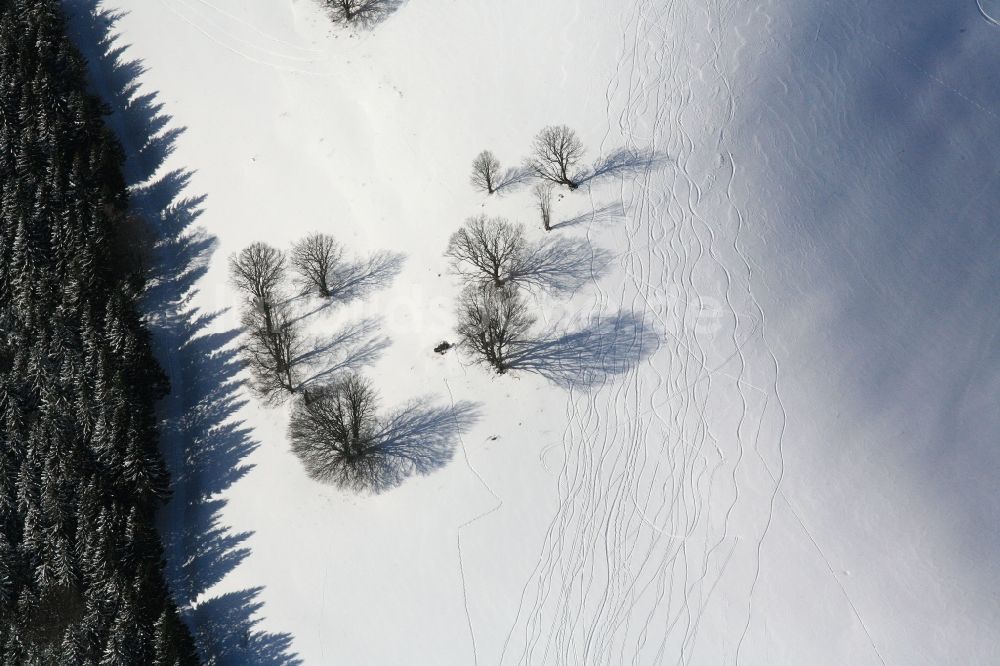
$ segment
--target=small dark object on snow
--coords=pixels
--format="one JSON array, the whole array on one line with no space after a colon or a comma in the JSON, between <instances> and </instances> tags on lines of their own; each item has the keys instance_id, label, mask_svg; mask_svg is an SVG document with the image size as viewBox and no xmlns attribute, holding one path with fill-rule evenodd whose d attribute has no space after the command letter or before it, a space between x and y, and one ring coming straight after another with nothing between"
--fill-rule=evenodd
<instances>
[{"instance_id":1,"label":"small dark object on snow","mask_svg":"<svg viewBox=\"0 0 1000 666\"><path fill-rule=\"evenodd\" d=\"M450 342L444 341L434 348L434 352L442 355L454 346Z\"/></svg>"}]
</instances>

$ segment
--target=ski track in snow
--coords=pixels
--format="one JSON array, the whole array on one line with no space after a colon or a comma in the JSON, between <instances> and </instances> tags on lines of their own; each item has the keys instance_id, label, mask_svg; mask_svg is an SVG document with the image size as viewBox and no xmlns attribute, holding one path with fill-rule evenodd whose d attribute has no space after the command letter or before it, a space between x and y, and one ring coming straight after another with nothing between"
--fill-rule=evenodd
<instances>
[{"instance_id":1,"label":"ski track in snow","mask_svg":"<svg viewBox=\"0 0 1000 666\"><path fill-rule=\"evenodd\" d=\"M469 608L469 596L462 544L462 535L464 530L473 524L501 509L503 505L503 500L492 488L472 463L464 437L459 436L464 459L468 468L482 485L493 497L496 501L495 505L458 526L456 530L456 540L458 561L465 615L467 621L474 661L472 662L478 666L479 662L479 656L473 620ZM450 384L446 378L444 381L452 407L455 407L454 394Z\"/></svg>"},{"instance_id":2,"label":"ski track in snow","mask_svg":"<svg viewBox=\"0 0 1000 666\"><path fill-rule=\"evenodd\" d=\"M746 603L725 650L727 660L737 661L754 615L753 594L760 568L761 548L771 520L783 470L780 439L784 416L777 388L778 367L764 336L765 318L750 289L752 270L738 243L744 217L732 201L732 182L739 177L736 162L726 149L726 130L735 114L732 92L721 62L721 46L732 4L714 3L697 12L676 3L639 0L625 16L621 59L607 91L608 116L633 149L651 148L670 155L672 168L646 171L619 183L627 220L621 261L630 282L612 294L598 287L591 315L615 309L632 312L661 339L661 348L644 363L599 387L573 389L567 401L568 429L562 441L563 461L558 480L558 507L499 658L503 664L587 664L690 663L696 653L700 620L706 612L728 612L710 605L719 584L743 586ZM692 80L728 113L716 130L708 131L702 118L688 117ZM778 470L771 487L748 493L742 486L747 465L766 465L770 453ZM730 533L735 512L751 512L758 529ZM734 420L707 417L721 406L739 404L741 410ZM735 559L750 578L723 578ZM702 52L696 37L701 29L711 35L711 53ZM702 310L715 307L718 327L703 324ZM704 217L708 211L727 211L728 219ZM729 429L716 432L708 425L722 422ZM764 422L769 409L778 426ZM743 349L753 346L753 361Z\"/></svg>"},{"instance_id":3,"label":"ski track in snow","mask_svg":"<svg viewBox=\"0 0 1000 666\"><path fill-rule=\"evenodd\" d=\"M638 0L624 19L621 56L606 96L608 118L616 121L604 139L618 131L632 149L652 148L671 157L670 169L646 171L618 183L627 218L621 262L629 283L613 295L597 286L591 316L614 309L630 310L660 336L661 348L644 363L604 386L572 390L567 403L569 426L563 439L556 514L549 526L535 569L525 584L499 660L503 664L603 664L692 663L696 657L739 664L759 614L753 602L761 574L762 551L779 499L785 504L840 590L880 664L885 662L870 629L818 542L783 491L785 410L779 390L780 368L767 340L765 315L754 293L754 269L740 242L746 220L733 195L740 174L737 160L727 148L727 132L736 119L735 94L727 74L723 48L739 57L739 28L728 24L738 6L734 1L716 0L697 10L675 1ZM729 634L698 641L701 620L714 613ZM698 118L696 109L724 109L719 119ZM705 326L700 313L712 308L717 326ZM772 21L764 9L755 16L768 27ZM728 419L724 410L739 404L739 413ZM731 608L732 599L745 598L743 609ZM725 601L714 595L722 585Z\"/></svg>"},{"instance_id":4,"label":"ski track in snow","mask_svg":"<svg viewBox=\"0 0 1000 666\"><path fill-rule=\"evenodd\" d=\"M1000 20L991 16L987 10L984 7L981 0L976 0L978 10L985 20L994 25L1000 26Z\"/></svg>"},{"instance_id":5,"label":"ski track in snow","mask_svg":"<svg viewBox=\"0 0 1000 666\"><path fill-rule=\"evenodd\" d=\"M245 21L202 0L159 0L157 1L180 21L186 24L219 47L251 63L286 72L317 77L330 77L330 72L325 70L324 61L319 51L290 44L279 39ZM273 47L262 45L259 36L273 43ZM240 27L252 33L245 37L238 34ZM315 65L310 70L309 65Z\"/></svg>"},{"instance_id":6,"label":"ski track in snow","mask_svg":"<svg viewBox=\"0 0 1000 666\"><path fill-rule=\"evenodd\" d=\"M283 47L302 52L314 54L322 54L322 50L309 47L304 47L294 43L280 39L261 29L250 22L222 9L216 5L206 0L197 0L197 3L222 16L241 25L246 27L254 33L274 43Z\"/></svg>"}]
</instances>

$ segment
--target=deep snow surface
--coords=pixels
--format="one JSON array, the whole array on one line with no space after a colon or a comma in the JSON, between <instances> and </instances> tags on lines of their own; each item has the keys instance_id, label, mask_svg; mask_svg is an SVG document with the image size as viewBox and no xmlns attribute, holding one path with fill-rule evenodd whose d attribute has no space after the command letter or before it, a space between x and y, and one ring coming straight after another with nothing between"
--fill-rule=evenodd
<instances>
[{"instance_id":1,"label":"deep snow surface","mask_svg":"<svg viewBox=\"0 0 1000 666\"><path fill-rule=\"evenodd\" d=\"M1000 501L995 490L1000 473L1000 221L1000 27L989 21L991 3L754 2L665 0L409 1L372 33L335 29L311 0L105 0L67 0L73 28L129 153L135 205L160 227L160 274L148 298L150 321L175 391L164 403L165 448L177 485L162 522L172 583L205 652L223 663L392 664L991 664L1000 658ZM266 408L244 391L236 362L236 295L226 283L226 256L255 239L283 246L313 229L333 232L360 258L382 250L404 255L400 270L372 280L366 297L311 314L306 322L318 345L340 335L342 344L313 358L313 373L363 366L378 383L387 409L423 402L458 417L434 425L456 445L431 471L375 496L356 496L311 482L287 448L285 408ZM440 253L462 219L481 210L522 220L542 238L526 186L486 200L467 185L469 162L485 146L516 166L540 126L565 122L579 130L599 174L555 203L559 237L584 241L582 280L573 294L537 294L540 328L553 336L524 372L500 379L431 348L451 333L455 284Z\"/></svg>"}]
</instances>

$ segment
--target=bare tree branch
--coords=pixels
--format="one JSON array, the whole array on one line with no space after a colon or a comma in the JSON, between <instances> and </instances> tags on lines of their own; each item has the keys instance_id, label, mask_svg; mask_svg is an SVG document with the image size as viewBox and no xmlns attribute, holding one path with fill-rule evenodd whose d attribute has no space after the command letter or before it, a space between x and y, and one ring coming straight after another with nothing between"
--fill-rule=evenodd
<instances>
[{"instance_id":1,"label":"bare tree branch","mask_svg":"<svg viewBox=\"0 0 1000 666\"><path fill-rule=\"evenodd\" d=\"M401 0L327 0L327 4L332 10L335 21L366 27L370 27L384 19L399 7Z\"/></svg>"},{"instance_id":2,"label":"bare tree branch","mask_svg":"<svg viewBox=\"0 0 1000 666\"><path fill-rule=\"evenodd\" d=\"M242 323L247 337L242 349L244 362L250 370L252 378L251 387L263 399L270 402L278 402L288 394L295 393L299 385L295 372L296 360L303 352L303 341L286 305L273 305L267 313L260 307L249 307L244 310Z\"/></svg>"},{"instance_id":3,"label":"bare tree branch","mask_svg":"<svg viewBox=\"0 0 1000 666\"><path fill-rule=\"evenodd\" d=\"M329 298L337 285L333 282L344 252L340 245L331 235L320 233L313 233L293 244L291 254L291 264L302 284L310 290L314 289L323 298Z\"/></svg>"},{"instance_id":4,"label":"bare tree branch","mask_svg":"<svg viewBox=\"0 0 1000 666\"><path fill-rule=\"evenodd\" d=\"M494 194L501 184L502 175L500 163L491 151L484 150L477 156L473 162L473 166L472 175L470 179L472 185L478 189L486 191L489 194Z\"/></svg>"},{"instance_id":5,"label":"bare tree branch","mask_svg":"<svg viewBox=\"0 0 1000 666\"><path fill-rule=\"evenodd\" d=\"M545 231L551 231L551 215L552 193L552 187L551 183L540 183L533 188L533 192L535 196Z\"/></svg>"},{"instance_id":6,"label":"bare tree branch","mask_svg":"<svg viewBox=\"0 0 1000 666\"><path fill-rule=\"evenodd\" d=\"M380 492L397 485L412 474L427 474L443 466L452 458L456 438L471 427L479 415L478 405L463 400L448 406L435 406L425 398L412 401L384 417L376 417L377 395L368 382L355 375L347 375L333 384L305 393L293 409L289 430L293 451L303 463L310 477L356 491Z\"/></svg>"},{"instance_id":7,"label":"bare tree branch","mask_svg":"<svg viewBox=\"0 0 1000 666\"><path fill-rule=\"evenodd\" d=\"M232 282L236 287L256 300L273 300L285 276L285 253L262 242L255 242L230 257L230 273Z\"/></svg>"},{"instance_id":8,"label":"bare tree branch","mask_svg":"<svg viewBox=\"0 0 1000 666\"><path fill-rule=\"evenodd\" d=\"M452 270L457 274L474 279L478 282L489 282L498 287L504 286L518 274L527 250L527 246L522 225L511 223L503 218L489 218L482 215L467 219L464 226L452 235L445 253L452 261Z\"/></svg>"},{"instance_id":9,"label":"bare tree branch","mask_svg":"<svg viewBox=\"0 0 1000 666\"><path fill-rule=\"evenodd\" d=\"M256 242L230 257L230 274L233 284L247 295L249 303L243 308L242 321L246 336L242 351L244 364L250 369L252 378L251 386L256 393L267 401L277 401L286 393L294 392L296 383L292 373L292 360L298 352L299 338L281 293L284 279L286 258L282 251L263 243Z\"/></svg>"},{"instance_id":10,"label":"bare tree branch","mask_svg":"<svg viewBox=\"0 0 1000 666\"><path fill-rule=\"evenodd\" d=\"M509 359L515 348L526 342L528 333L536 319L528 312L527 305L522 295L512 286L497 287L491 284L483 285L470 285L463 292L459 301L457 317L458 321L457 331L461 339L461 344L479 362L486 363L495 369L498 374L505 374L510 367Z\"/></svg>"},{"instance_id":11,"label":"bare tree branch","mask_svg":"<svg viewBox=\"0 0 1000 666\"><path fill-rule=\"evenodd\" d=\"M357 490L363 489L379 476L382 465L375 438L380 426L376 414L379 397L369 381L356 374L349 374L332 384L308 390L294 406L290 421L289 432L293 451L302 461L310 478Z\"/></svg>"},{"instance_id":12,"label":"bare tree branch","mask_svg":"<svg viewBox=\"0 0 1000 666\"><path fill-rule=\"evenodd\" d=\"M558 184L567 186L572 190L578 188L580 176L576 173L578 164L584 153L583 145L574 131L565 125L549 126L540 131L533 142L533 155L527 163L537 177Z\"/></svg>"}]
</instances>

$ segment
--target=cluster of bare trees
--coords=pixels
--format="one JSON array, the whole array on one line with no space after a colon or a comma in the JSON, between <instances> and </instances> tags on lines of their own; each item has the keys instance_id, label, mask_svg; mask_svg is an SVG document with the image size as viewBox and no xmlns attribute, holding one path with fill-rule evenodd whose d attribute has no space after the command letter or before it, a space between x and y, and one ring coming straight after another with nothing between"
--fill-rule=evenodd
<instances>
[{"instance_id":1,"label":"cluster of bare trees","mask_svg":"<svg viewBox=\"0 0 1000 666\"><path fill-rule=\"evenodd\" d=\"M521 169L503 170L497 157L490 150L484 150L474 159L472 167L471 185L491 195L511 184L522 182L530 176L542 181L532 189L544 228L547 232L551 229L552 188L565 185L570 191L578 188L584 175L580 162L585 152L583 145L574 130L564 125L544 127L533 140L531 156L526 159Z\"/></svg>"},{"instance_id":2,"label":"cluster of bare trees","mask_svg":"<svg viewBox=\"0 0 1000 666\"><path fill-rule=\"evenodd\" d=\"M323 384L299 375L303 360L316 352L310 352L299 325L305 316L295 310L295 304L310 296L330 301L336 299L348 300L366 292L364 282L384 280L392 274L398 258L382 252L363 262L346 262L342 246L330 235L315 232L294 243L288 252L257 241L230 257L231 282L246 296L241 318L244 329L243 359L251 374L251 386L262 399L272 403L294 399L289 429L292 448L312 478L356 490L384 487L419 459L415 445L388 437L394 419L378 417L379 397L371 382L353 370L342 368Z\"/></svg>"},{"instance_id":3,"label":"cluster of bare trees","mask_svg":"<svg viewBox=\"0 0 1000 666\"><path fill-rule=\"evenodd\" d=\"M536 319L530 312L524 290L539 288L550 292L571 291L586 277L598 273L606 263L608 253L590 247L586 241L567 239L535 243L527 242L523 225L500 218L481 215L469 219L450 238L445 254L451 261L451 272L466 281L457 308L457 328L461 346L477 361L486 364L502 375L515 366L519 355L532 345L531 331ZM585 148L574 131L565 125L544 127L534 138L532 153L520 169L504 169L494 154L486 149L473 160L471 180L473 186L489 194L532 178L537 181L531 191L545 232L552 230L553 192L559 185L575 191L591 172L580 167Z\"/></svg>"},{"instance_id":4,"label":"cluster of bare trees","mask_svg":"<svg viewBox=\"0 0 1000 666\"><path fill-rule=\"evenodd\" d=\"M501 218L482 215L467 220L451 237L444 255L450 259L452 272L465 280L466 284L460 297L457 311L459 342L476 361L490 365L498 374L505 374L510 367L510 361L518 346L526 341L535 319L529 312L521 288L531 284L533 259L537 249L526 240L523 226Z\"/></svg>"},{"instance_id":5,"label":"cluster of bare trees","mask_svg":"<svg viewBox=\"0 0 1000 666\"><path fill-rule=\"evenodd\" d=\"M294 393L297 385L292 373L293 360L298 352L300 338L288 305L288 296L285 286L287 274L287 261L285 252L261 242L254 242L230 258L230 273L233 284L247 297L240 319L247 337L243 346L244 361L251 371L253 389L263 397L272 401L284 392Z\"/></svg>"},{"instance_id":6,"label":"cluster of bare trees","mask_svg":"<svg viewBox=\"0 0 1000 666\"><path fill-rule=\"evenodd\" d=\"M244 360L252 375L252 387L264 399L273 402L298 392L301 383L296 371L296 362L304 352L304 340L298 325L300 318L295 316L292 306L297 296L312 294L328 299L336 285L337 269L341 266L342 251L336 240L327 234L313 233L293 244L290 255L282 250L261 242L252 243L230 258L230 273L232 282L247 298L241 314L241 321L245 334L243 349ZM302 289L294 295L288 287L290 267L293 274L292 281Z\"/></svg>"}]
</instances>

